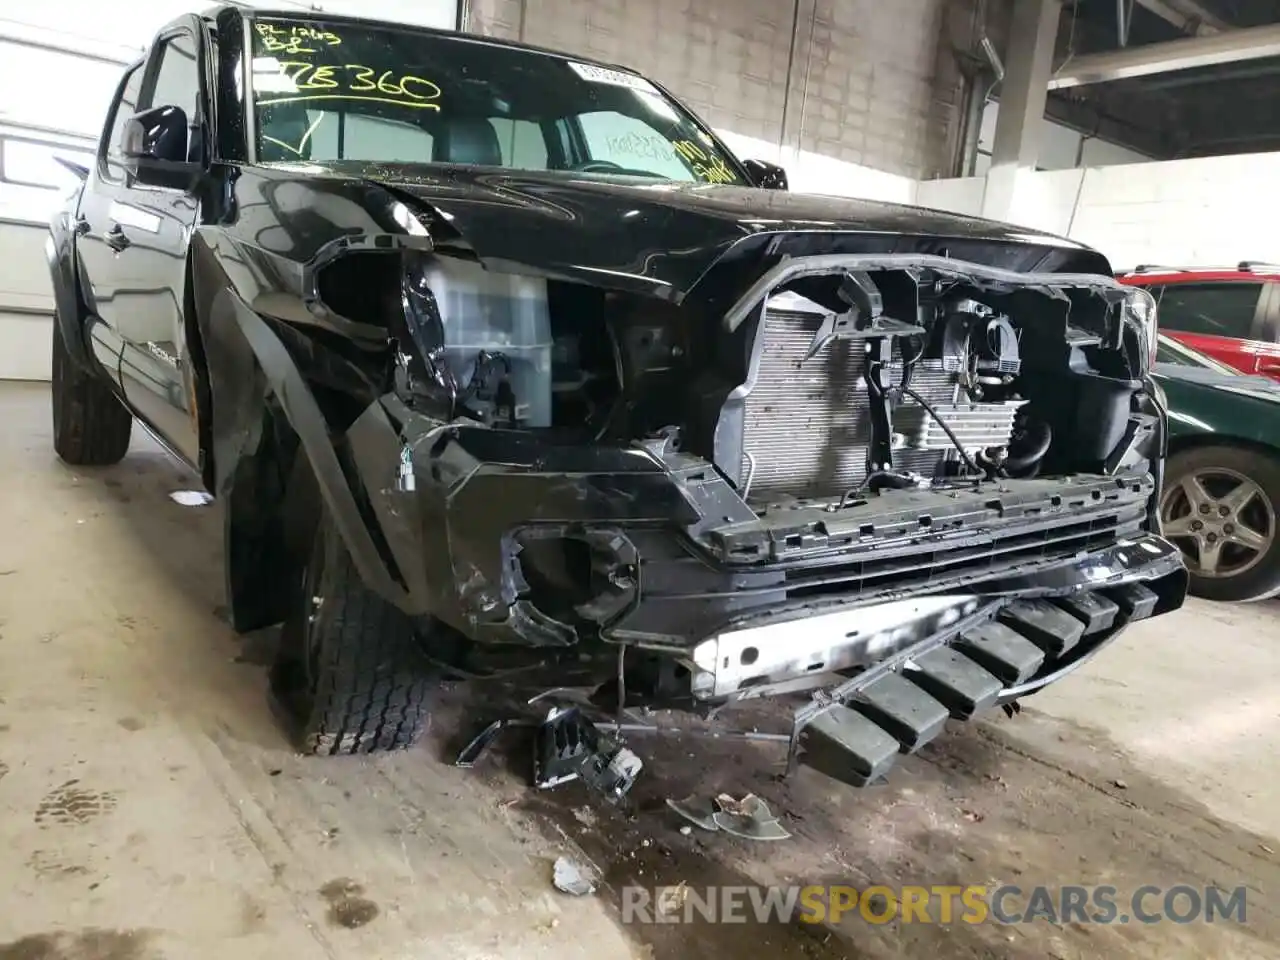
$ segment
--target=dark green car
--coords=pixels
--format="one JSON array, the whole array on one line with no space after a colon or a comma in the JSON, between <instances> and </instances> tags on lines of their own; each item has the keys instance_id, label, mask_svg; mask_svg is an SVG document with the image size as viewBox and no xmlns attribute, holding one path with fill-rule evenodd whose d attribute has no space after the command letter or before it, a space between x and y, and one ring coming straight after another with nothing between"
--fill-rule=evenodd
<instances>
[{"instance_id":1,"label":"dark green car","mask_svg":"<svg viewBox=\"0 0 1280 960\"><path fill-rule=\"evenodd\" d=\"M1154 374L1168 396L1170 433L1169 456L1160 512L1164 535L1183 550L1191 577L1191 593L1208 599L1240 601L1262 600L1280 593L1280 549L1277 545L1277 511L1280 506L1280 385L1262 377L1245 375L1171 339L1160 337Z\"/></svg>"}]
</instances>

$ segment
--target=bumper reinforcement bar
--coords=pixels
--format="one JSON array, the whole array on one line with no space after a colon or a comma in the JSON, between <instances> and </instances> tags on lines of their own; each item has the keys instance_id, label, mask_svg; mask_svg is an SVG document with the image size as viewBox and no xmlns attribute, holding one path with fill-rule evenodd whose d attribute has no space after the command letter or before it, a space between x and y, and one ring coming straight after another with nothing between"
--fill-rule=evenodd
<instances>
[{"instance_id":1,"label":"bumper reinforcement bar","mask_svg":"<svg viewBox=\"0 0 1280 960\"><path fill-rule=\"evenodd\" d=\"M1037 690L1079 666L1130 623L1152 616L1161 600L1160 578L1053 598L991 600L953 624L909 646L833 688L818 693L813 701L796 711L788 752L787 773L799 762L859 788L884 777L899 755L916 751L941 733L948 719L963 720ZM1179 571L1166 577L1186 576Z\"/></svg>"}]
</instances>

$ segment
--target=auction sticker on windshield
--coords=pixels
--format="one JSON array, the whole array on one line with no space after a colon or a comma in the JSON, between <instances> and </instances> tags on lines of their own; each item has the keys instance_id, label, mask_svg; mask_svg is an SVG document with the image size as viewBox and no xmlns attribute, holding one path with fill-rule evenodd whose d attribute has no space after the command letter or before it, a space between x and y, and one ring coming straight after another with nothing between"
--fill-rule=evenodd
<instances>
[{"instance_id":1,"label":"auction sticker on windshield","mask_svg":"<svg viewBox=\"0 0 1280 960\"><path fill-rule=\"evenodd\" d=\"M656 89L652 83L640 76L595 65L568 61L569 67L583 79L592 82L612 84L650 93L657 93Z\"/></svg>"}]
</instances>

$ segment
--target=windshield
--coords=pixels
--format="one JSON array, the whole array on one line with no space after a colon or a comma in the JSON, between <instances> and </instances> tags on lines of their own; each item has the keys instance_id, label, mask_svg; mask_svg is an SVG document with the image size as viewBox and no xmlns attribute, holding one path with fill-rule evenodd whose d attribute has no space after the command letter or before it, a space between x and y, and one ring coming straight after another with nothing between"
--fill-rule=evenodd
<instances>
[{"instance_id":1,"label":"windshield","mask_svg":"<svg viewBox=\"0 0 1280 960\"><path fill-rule=\"evenodd\" d=\"M335 160L468 164L529 170L562 170L633 175L666 180L745 185L749 182L735 158L677 102L638 75L556 56L469 39L394 28L311 18L258 18L250 24L257 157L262 161Z\"/></svg>"},{"instance_id":2,"label":"windshield","mask_svg":"<svg viewBox=\"0 0 1280 960\"><path fill-rule=\"evenodd\" d=\"M1162 335L1158 339L1157 354L1156 359L1158 363L1168 363L1210 370L1217 373L1237 375L1238 371L1172 339Z\"/></svg>"}]
</instances>

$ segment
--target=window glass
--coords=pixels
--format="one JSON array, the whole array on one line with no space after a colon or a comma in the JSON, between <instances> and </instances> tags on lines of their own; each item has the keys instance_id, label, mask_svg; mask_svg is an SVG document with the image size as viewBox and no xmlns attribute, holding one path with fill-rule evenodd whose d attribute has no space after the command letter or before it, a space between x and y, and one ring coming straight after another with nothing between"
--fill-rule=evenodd
<instances>
[{"instance_id":1,"label":"window glass","mask_svg":"<svg viewBox=\"0 0 1280 960\"><path fill-rule=\"evenodd\" d=\"M1249 338L1262 285L1258 283L1236 282L1167 284L1159 300L1158 322L1164 329L1235 338Z\"/></svg>"},{"instance_id":2,"label":"window glass","mask_svg":"<svg viewBox=\"0 0 1280 960\"><path fill-rule=\"evenodd\" d=\"M293 18L263 17L252 21L252 91L261 160L338 159L469 164L535 170L564 170L707 183L749 183L738 162L685 108L638 74L457 35L439 36L405 27L376 26L303 15ZM418 128L420 136L401 135L406 128ZM372 118L379 122L360 124L354 117ZM321 112L320 126L307 134Z\"/></svg>"},{"instance_id":3,"label":"window glass","mask_svg":"<svg viewBox=\"0 0 1280 960\"><path fill-rule=\"evenodd\" d=\"M125 123L137 110L143 72L141 63L130 69L123 87L121 99L113 105L109 129L104 146L105 175L114 180L123 180L125 170L122 166L121 139Z\"/></svg>"},{"instance_id":4,"label":"window glass","mask_svg":"<svg viewBox=\"0 0 1280 960\"><path fill-rule=\"evenodd\" d=\"M548 153L543 133L539 125L533 121L502 118L490 118L489 122L497 134L504 166L526 169L545 169L548 164Z\"/></svg>"},{"instance_id":5,"label":"window glass","mask_svg":"<svg viewBox=\"0 0 1280 960\"><path fill-rule=\"evenodd\" d=\"M180 34L165 40L161 48L159 64L153 89L147 107L172 106L180 107L186 115L190 129L194 129L199 115L200 82L194 39L188 34ZM194 138L189 138L188 158L193 160L199 159Z\"/></svg>"},{"instance_id":6,"label":"window glass","mask_svg":"<svg viewBox=\"0 0 1280 960\"><path fill-rule=\"evenodd\" d=\"M1161 363L1200 368L1218 373L1236 375L1238 371L1180 343L1168 337L1161 336L1158 340L1156 362Z\"/></svg>"},{"instance_id":7,"label":"window glass","mask_svg":"<svg viewBox=\"0 0 1280 960\"><path fill-rule=\"evenodd\" d=\"M312 108L291 104L265 108L260 112L264 122L259 137L259 158L268 162L319 159L339 159L348 156L348 145L357 146L361 159L389 162L400 160L431 161L434 141L430 134L413 123L333 109Z\"/></svg>"},{"instance_id":8,"label":"window glass","mask_svg":"<svg viewBox=\"0 0 1280 960\"><path fill-rule=\"evenodd\" d=\"M649 123L638 118L610 111L585 114L579 118L582 130L591 159L625 168L643 168L673 179L689 179L688 160L683 159L671 142Z\"/></svg>"}]
</instances>

